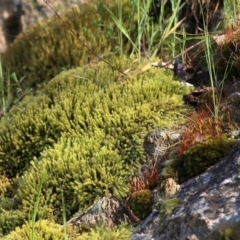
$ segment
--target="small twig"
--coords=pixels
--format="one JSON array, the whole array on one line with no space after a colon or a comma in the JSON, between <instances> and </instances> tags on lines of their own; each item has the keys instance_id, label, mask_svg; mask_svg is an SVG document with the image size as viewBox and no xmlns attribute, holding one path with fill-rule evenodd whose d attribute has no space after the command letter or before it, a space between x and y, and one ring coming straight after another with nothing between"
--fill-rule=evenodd
<instances>
[{"instance_id":1,"label":"small twig","mask_svg":"<svg viewBox=\"0 0 240 240\"><path fill-rule=\"evenodd\" d=\"M166 62L165 64L167 65L171 63L172 62L174 62L172 61L179 57L184 53L185 53L197 46L203 43L204 43L205 40L202 40L200 41L186 49L181 53L177 55L172 59Z\"/></svg>"},{"instance_id":2,"label":"small twig","mask_svg":"<svg viewBox=\"0 0 240 240\"><path fill-rule=\"evenodd\" d=\"M57 12L48 2L48 0L43 0L44 3L49 7L62 22L65 26L78 40L93 56L97 57L97 58L105 63L115 70L116 70L122 74L122 75L126 75L127 74L117 68L111 64L95 53L92 49L88 47L88 45L84 43L84 42L81 38L76 35L76 34L68 24L63 19Z\"/></svg>"},{"instance_id":3,"label":"small twig","mask_svg":"<svg viewBox=\"0 0 240 240\"><path fill-rule=\"evenodd\" d=\"M124 205L126 210L129 217L134 223L138 223L140 220L131 210L129 207L129 202L131 198L131 194L130 197L129 195L125 201L125 204Z\"/></svg>"}]
</instances>

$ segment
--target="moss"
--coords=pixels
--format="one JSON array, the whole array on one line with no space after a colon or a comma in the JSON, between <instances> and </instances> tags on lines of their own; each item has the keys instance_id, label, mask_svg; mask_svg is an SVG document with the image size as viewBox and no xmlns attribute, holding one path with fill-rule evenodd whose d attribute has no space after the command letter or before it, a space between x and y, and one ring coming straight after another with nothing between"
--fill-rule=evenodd
<instances>
[{"instance_id":1,"label":"moss","mask_svg":"<svg viewBox=\"0 0 240 240\"><path fill-rule=\"evenodd\" d=\"M18 227L12 232L8 235L3 238L5 240L28 240L33 239L38 240L56 240L63 239L64 236L63 229L60 225L51 222L47 220L39 220L39 221L35 223L34 230L34 234L32 239L32 224L28 223L24 224L21 228Z\"/></svg>"},{"instance_id":2,"label":"moss","mask_svg":"<svg viewBox=\"0 0 240 240\"><path fill-rule=\"evenodd\" d=\"M136 74L141 67L138 63L132 64L132 70L129 77L124 77L121 82L116 82L120 74L103 63L99 63L86 68L79 68L62 73L54 78L38 96L30 96L24 99L18 106L13 108L10 112L0 123L0 172L5 173L10 179L19 176L17 200L17 209L23 212L25 216L33 211L34 206L37 196L37 191L44 169L47 173L47 178L42 189L39 204L38 215L60 222L62 221L62 214L61 209L62 205L61 190L63 188L67 216L68 218L80 208L85 209L102 196L111 193L122 198L127 192L127 186L130 176L145 159L145 155L142 145L146 134L154 129L167 127L184 121L183 116L189 109L183 105L182 96L188 89L164 74L164 70L155 69L153 68L140 74ZM132 59L122 58L111 58L115 66L127 69Z\"/></svg>"},{"instance_id":3,"label":"moss","mask_svg":"<svg viewBox=\"0 0 240 240\"><path fill-rule=\"evenodd\" d=\"M164 155L165 161L161 164L161 168L160 175L162 180L170 178L172 178L176 181L179 181L179 173L180 169L178 165L179 165L178 163L182 161L179 161L178 152L179 148L179 144L172 144L172 146L170 146L168 150Z\"/></svg>"},{"instance_id":4,"label":"moss","mask_svg":"<svg viewBox=\"0 0 240 240\"><path fill-rule=\"evenodd\" d=\"M179 204L180 200L177 198L172 198L166 201L165 202L161 207L160 212L162 216L167 217L165 216L170 215Z\"/></svg>"},{"instance_id":5,"label":"moss","mask_svg":"<svg viewBox=\"0 0 240 240\"><path fill-rule=\"evenodd\" d=\"M76 239L79 240L103 240L101 239L108 240L123 240L130 239L132 234L132 230L130 227L123 224L122 225L113 229L103 227L105 226L100 226L95 229L90 229L92 230L88 233L85 233L81 236Z\"/></svg>"},{"instance_id":6,"label":"moss","mask_svg":"<svg viewBox=\"0 0 240 240\"><path fill-rule=\"evenodd\" d=\"M21 174L28 166L33 157L40 157L40 153L48 146L53 146L64 132L82 134L88 135L100 129L104 132L106 136L103 144L112 144L125 162L133 164L133 158L136 163L143 161L144 157L142 146L143 139L147 132L159 127L161 128L170 126L176 122L180 123L183 119L182 115L186 113L187 107L183 106L182 96L188 89L164 75L164 71L157 69L153 69L127 79L125 84L120 85L114 81L120 74L102 63L88 68L80 68L62 73L54 79L46 86L46 90L40 95L35 97L31 96L25 98L18 106L13 108L7 117L2 119L0 123L0 173L4 173L11 178ZM111 60L116 67L121 67L126 69L129 65L130 60L124 58ZM136 63L133 69L136 69L137 65Z\"/></svg>"},{"instance_id":7,"label":"moss","mask_svg":"<svg viewBox=\"0 0 240 240\"><path fill-rule=\"evenodd\" d=\"M83 66L92 60L96 59L96 56L91 53L93 52L102 56L114 50L118 47L118 30L107 11L103 6L104 2L117 17L118 10L115 1L106 1L91 1L86 4L71 9L61 16L65 23L63 24L61 20L55 16L40 22L18 36L2 57L3 67L11 72L15 72L19 78L24 76L25 77L20 86L23 91L30 89L34 90L44 82L48 81L62 71L63 68L71 68L77 66ZM136 18L133 17L137 12L135 8L127 1L122 1L122 15L123 27L128 30L132 39L136 39L137 29ZM130 44L123 35L124 51L127 52L130 50ZM85 43L91 52L84 46ZM130 22L128 16L132 16ZM19 85L15 93L19 90Z\"/></svg>"},{"instance_id":8,"label":"moss","mask_svg":"<svg viewBox=\"0 0 240 240\"><path fill-rule=\"evenodd\" d=\"M5 195L11 185L11 182L9 178L4 175L0 175L0 198Z\"/></svg>"},{"instance_id":9,"label":"moss","mask_svg":"<svg viewBox=\"0 0 240 240\"><path fill-rule=\"evenodd\" d=\"M168 216L172 214L172 213L180 203L180 200L177 198L171 198L164 202L160 207L161 222L156 230L157 233L161 233L166 227L168 223L167 218Z\"/></svg>"},{"instance_id":10,"label":"moss","mask_svg":"<svg viewBox=\"0 0 240 240\"><path fill-rule=\"evenodd\" d=\"M107 146L102 146L105 135L101 131L98 136L87 138L79 136L64 136L54 147L43 152L41 158L36 160L32 167L23 177L20 185L17 199L19 199L19 207L23 212L33 211L34 206L37 196L36 189L45 171L47 174L42 187L42 193L40 197L40 203L38 209L38 214L60 222L62 221L62 199L61 192L63 188L63 193L67 217L71 216L80 209L82 211L91 205L101 197L111 193L115 196L122 197L126 195L128 190L126 182L132 169L127 170L123 161L111 145Z\"/></svg>"},{"instance_id":11,"label":"moss","mask_svg":"<svg viewBox=\"0 0 240 240\"><path fill-rule=\"evenodd\" d=\"M0 237L5 235L14 230L17 226L21 226L24 222L24 220L26 217L27 216L23 213L21 211L12 209L12 205L13 201L12 199L1 199L0 206Z\"/></svg>"},{"instance_id":12,"label":"moss","mask_svg":"<svg viewBox=\"0 0 240 240\"><path fill-rule=\"evenodd\" d=\"M183 164L189 177L198 175L199 174L203 172L209 167L215 164L224 157L228 155L233 146L236 142L236 140L234 139L228 139L226 135L221 135L223 136L215 137L216 138L211 137L207 138L201 143L197 143L193 145L187 150L184 152L183 157Z\"/></svg>"},{"instance_id":13,"label":"moss","mask_svg":"<svg viewBox=\"0 0 240 240\"><path fill-rule=\"evenodd\" d=\"M132 194L130 202L130 207L134 214L138 216L140 219L144 219L147 215L151 213L153 202L153 200L152 191L148 189L144 189L136 192Z\"/></svg>"},{"instance_id":14,"label":"moss","mask_svg":"<svg viewBox=\"0 0 240 240\"><path fill-rule=\"evenodd\" d=\"M218 239L225 240L238 240L240 235L240 222L225 222L227 223L222 223L218 230L218 234L220 235Z\"/></svg>"},{"instance_id":15,"label":"moss","mask_svg":"<svg viewBox=\"0 0 240 240\"><path fill-rule=\"evenodd\" d=\"M173 178L180 184L185 181L194 176L196 176L204 172L208 167L212 166L229 154L233 146L236 142L236 139L229 139L227 135L223 134L224 135L220 135L213 137L207 137L200 143L195 143L189 146L187 150L186 149L181 157L178 153L179 149L179 146L174 147L170 156L164 156L167 158L164 162L161 167L161 171L160 175L161 179Z\"/></svg>"}]
</instances>

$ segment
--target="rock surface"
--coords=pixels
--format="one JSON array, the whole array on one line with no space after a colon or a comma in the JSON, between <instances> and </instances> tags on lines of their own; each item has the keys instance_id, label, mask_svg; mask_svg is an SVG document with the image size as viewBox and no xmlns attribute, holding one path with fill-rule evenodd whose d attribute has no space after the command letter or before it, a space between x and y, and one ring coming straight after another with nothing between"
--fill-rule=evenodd
<instances>
[{"instance_id":1,"label":"rock surface","mask_svg":"<svg viewBox=\"0 0 240 240\"><path fill-rule=\"evenodd\" d=\"M165 216L161 215L159 210L153 210L151 214L141 223L136 228L132 236L132 240L139 240L141 239L148 240L152 239L165 240L169 239L174 240L217 240L221 239L220 232L223 226L231 226L231 224L240 222L240 141L238 141L231 154L215 165L210 168L202 174L189 180L181 185L180 189L174 197L179 199L179 203L172 213Z\"/></svg>"},{"instance_id":2,"label":"rock surface","mask_svg":"<svg viewBox=\"0 0 240 240\"><path fill-rule=\"evenodd\" d=\"M147 135L144 142L143 147L146 152L147 156L147 161L151 161L158 162L160 165L165 160L163 157L166 152L170 150L172 146L173 146L178 142L181 135L181 131L176 129L173 129L173 131L165 130L157 130L152 132Z\"/></svg>"},{"instance_id":3,"label":"rock surface","mask_svg":"<svg viewBox=\"0 0 240 240\"><path fill-rule=\"evenodd\" d=\"M127 220L127 216L126 213L125 208L119 200L115 197L111 196L112 197L104 197L100 199L97 203L93 205L90 209L83 213L78 213L71 219L70 219L68 223L70 223L76 226L82 227L83 226L88 228L92 227L96 227L97 224L102 223L107 227L112 227L117 226L122 222Z\"/></svg>"}]
</instances>

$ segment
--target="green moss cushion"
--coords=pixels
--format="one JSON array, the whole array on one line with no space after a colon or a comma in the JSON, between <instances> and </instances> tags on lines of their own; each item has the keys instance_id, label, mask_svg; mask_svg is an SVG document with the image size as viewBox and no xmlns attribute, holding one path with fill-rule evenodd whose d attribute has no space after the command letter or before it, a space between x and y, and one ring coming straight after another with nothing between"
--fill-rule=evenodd
<instances>
[{"instance_id":1,"label":"green moss cushion","mask_svg":"<svg viewBox=\"0 0 240 240\"><path fill-rule=\"evenodd\" d=\"M132 63L133 59L122 58L109 59L116 67L123 70L133 67L128 76L124 76L120 78L121 74L102 62L85 67L67 71L62 73L49 82L44 91L37 96L26 97L20 104L12 109L9 114L0 123L0 172L11 179L19 176L16 208L27 214L32 213L36 201L39 197L38 214L61 222L63 201L65 201L67 217L69 217L79 209L85 209L102 196L109 194L122 197L128 193L127 184L131 175L146 158L142 146L144 138L148 132L158 128L165 128L184 121L184 115L189 109L183 104L182 95L190 90L179 83L163 70L152 68L143 72L139 71L148 63Z\"/></svg>"}]
</instances>

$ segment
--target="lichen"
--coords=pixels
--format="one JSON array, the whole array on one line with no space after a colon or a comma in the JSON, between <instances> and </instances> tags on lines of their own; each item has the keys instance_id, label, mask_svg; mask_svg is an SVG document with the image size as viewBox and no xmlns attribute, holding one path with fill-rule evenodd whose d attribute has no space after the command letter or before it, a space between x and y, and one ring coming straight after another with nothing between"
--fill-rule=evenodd
<instances>
[{"instance_id":1,"label":"lichen","mask_svg":"<svg viewBox=\"0 0 240 240\"><path fill-rule=\"evenodd\" d=\"M93 229L91 229L91 231L87 233L85 233L81 236L76 239L79 240L103 240L101 239L108 240L123 240L130 239L131 237L132 231L131 227L130 227L123 224L122 225L118 227L113 229L107 228L103 226L98 226L97 228Z\"/></svg>"}]
</instances>

